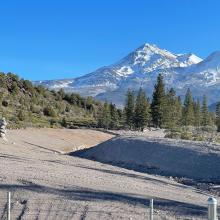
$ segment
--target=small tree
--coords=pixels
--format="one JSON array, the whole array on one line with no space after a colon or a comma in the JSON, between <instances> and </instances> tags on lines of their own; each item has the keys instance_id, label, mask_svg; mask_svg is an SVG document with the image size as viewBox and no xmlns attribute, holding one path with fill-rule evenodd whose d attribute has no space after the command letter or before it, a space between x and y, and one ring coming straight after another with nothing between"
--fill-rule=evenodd
<instances>
[{"instance_id":1,"label":"small tree","mask_svg":"<svg viewBox=\"0 0 220 220\"><path fill-rule=\"evenodd\" d=\"M61 122L61 126L66 128L67 126L67 122L65 117L63 117Z\"/></svg>"},{"instance_id":2,"label":"small tree","mask_svg":"<svg viewBox=\"0 0 220 220\"><path fill-rule=\"evenodd\" d=\"M47 116L52 117L56 117L56 113L54 109L52 107L48 106L44 108L43 111L44 115Z\"/></svg>"},{"instance_id":3,"label":"small tree","mask_svg":"<svg viewBox=\"0 0 220 220\"><path fill-rule=\"evenodd\" d=\"M21 110L19 111L17 116L20 121L24 121L25 119L25 114L23 110Z\"/></svg>"}]
</instances>

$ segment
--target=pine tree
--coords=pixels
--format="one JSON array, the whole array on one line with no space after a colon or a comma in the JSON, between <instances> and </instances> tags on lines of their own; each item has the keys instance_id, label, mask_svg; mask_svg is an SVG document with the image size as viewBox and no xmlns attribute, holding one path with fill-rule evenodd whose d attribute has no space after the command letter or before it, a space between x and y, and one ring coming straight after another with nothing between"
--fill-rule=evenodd
<instances>
[{"instance_id":1,"label":"pine tree","mask_svg":"<svg viewBox=\"0 0 220 220\"><path fill-rule=\"evenodd\" d=\"M163 78L161 74L159 74L157 80L157 82L154 88L153 96L151 106L152 121L155 126L158 127L162 127L162 126L164 122L165 104L166 104L165 101L166 97L165 96L165 86L163 80Z\"/></svg>"},{"instance_id":2,"label":"pine tree","mask_svg":"<svg viewBox=\"0 0 220 220\"><path fill-rule=\"evenodd\" d=\"M181 119L181 115L182 109L181 99L179 99L176 95L175 90L172 88L171 88L166 95L166 100L165 107L166 111L164 113L164 126L171 129L177 127L180 123Z\"/></svg>"},{"instance_id":3,"label":"pine tree","mask_svg":"<svg viewBox=\"0 0 220 220\"><path fill-rule=\"evenodd\" d=\"M109 105L106 101L103 106L102 104L99 105L96 117L98 121L98 127L104 128L107 129L109 128L111 120L110 109L109 110Z\"/></svg>"},{"instance_id":4,"label":"pine tree","mask_svg":"<svg viewBox=\"0 0 220 220\"><path fill-rule=\"evenodd\" d=\"M216 119L217 131L220 132L220 103L219 101L216 105Z\"/></svg>"},{"instance_id":5,"label":"pine tree","mask_svg":"<svg viewBox=\"0 0 220 220\"><path fill-rule=\"evenodd\" d=\"M103 107L102 116L102 124L103 128L108 129L109 129L109 128L111 121L111 117L110 113L109 104L106 102L105 102Z\"/></svg>"},{"instance_id":6,"label":"pine tree","mask_svg":"<svg viewBox=\"0 0 220 220\"><path fill-rule=\"evenodd\" d=\"M139 130L143 131L144 127L148 124L150 120L149 105L149 104L147 100L146 95L142 88L140 88L136 99L135 107L134 118L135 128Z\"/></svg>"},{"instance_id":7,"label":"pine tree","mask_svg":"<svg viewBox=\"0 0 220 220\"><path fill-rule=\"evenodd\" d=\"M119 118L118 111L115 105L111 103L109 106L110 112L110 128L113 129L117 128L119 125Z\"/></svg>"},{"instance_id":8,"label":"pine tree","mask_svg":"<svg viewBox=\"0 0 220 220\"><path fill-rule=\"evenodd\" d=\"M182 116L183 108L182 103L180 95L178 98L177 96L176 102L176 106L175 104L176 108L176 115L177 121L176 119L177 126L181 126L182 124Z\"/></svg>"},{"instance_id":9,"label":"pine tree","mask_svg":"<svg viewBox=\"0 0 220 220\"><path fill-rule=\"evenodd\" d=\"M185 97L183 109L183 117L182 122L183 120L183 125L187 126L190 125L194 125L194 107L192 95L190 89L188 89L186 94Z\"/></svg>"},{"instance_id":10,"label":"pine tree","mask_svg":"<svg viewBox=\"0 0 220 220\"><path fill-rule=\"evenodd\" d=\"M210 125L210 116L208 110L207 102L207 98L204 94L203 98L202 107L201 114L203 115L201 116L202 120L201 122L202 126L205 126Z\"/></svg>"},{"instance_id":11,"label":"pine tree","mask_svg":"<svg viewBox=\"0 0 220 220\"><path fill-rule=\"evenodd\" d=\"M201 108L199 99L196 101L198 102L194 102L194 125L198 127L201 125Z\"/></svg>"},{"instance_id":12,"label":"pine tree","mask_svg":"<svg viewBox=\"0 0 220 220\"><path fill-rule=\"evenodd\" d=\"M130 90L128 90L126 96L126 101L124 110L125 114L125 119L126 125L128 125L130 129L133 127L134 115L134 111L135 99L134 92Z\"/></svg>"}]
</instances>

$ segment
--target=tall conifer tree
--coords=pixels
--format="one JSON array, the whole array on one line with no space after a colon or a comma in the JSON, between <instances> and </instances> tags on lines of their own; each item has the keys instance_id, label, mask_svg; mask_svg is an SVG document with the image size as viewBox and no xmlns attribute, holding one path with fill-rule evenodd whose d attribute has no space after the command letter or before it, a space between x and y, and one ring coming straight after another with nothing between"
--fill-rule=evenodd
<instances>
[{"instance_id":1,"label":"tall conifer tree","mask_svg":"<svg viewBox=\"0 0 220 220\"><path fill-rule=\"evenodd\" d=\"M113 105L112 102L109 106L110 116L110 128L113 129L117 128L119 124L119 116L118 111L114 103Z\"/></svg>"},{"instance_id":2,"label":"tall conifer tree","mask_svg":"<svg viewBox=\"0 0 220 220\"><path fill-rule=\"evenodd\" d=\"M201 113L202 115L202 119L201 124L204 126L206 126L210 124L210 118L208 110L207 102L207 98L204 94L203 98L202 107Z\"/></svg>"},{"instance_id":3,"label":"tall conifer tree","mask_svg":"<svg viewBox=\"0 0 220 220\"><path fill-rule=\"evenodd\" d=\"M185 97L183 109L183 125L187 126L190 125L194 125L194 107L192 95L190 89L188 89L186 94Z\"/></svg>"},{"instance_id":4,"label":"tall conifer tree","mask_svg":"<svg viewBox=\"0 0 220 220\"><path fill-rule=\"evenodd\" d=\"M218 132L220 132L220 103L219 101L216 105L216 123Z\"/></svg>"},{"instance_id":5,"label":"tall conifer tree","mask_svg":"<svg viewBox=\"0 0 220 220\"><path fill-rule=\"evenodd\" d=\"M163 81L163 77L160 73L158 76L156 85L155 85L152 99L151 108L152 120L153 124L157 127L162 127L162 126L164 122L164 116L166 100L165 93L165 86Z\"/></svg>"},{"instance_id":6,"label":"tall conifer tree","mask_svg":"<svg viewBox=\"0 0 220 220\"><path fill-rule=\"evenodd\" d=\"M148 101L147 100L146 95L142 88L140 88L137 96L135 106L134 119L135 127L138 129L143 131L144 127L148 124L150 120L149 105Z\"/></svg>"},{"instance_id":7,"label":"tall conifer tree","mask_svg":"<svg viewBox=\"0 0 220 220\"><path fill-rule=\"evenodd\" d=\"M133 127L134 119L134 111L135 99L134 92L130 90L128 90L126 96L126 101L124 110L125 114L125 121L127 125L128 125L130 129Z\"/></svg>"},{"instance_id":8,"label":"tall conifer tree","mask_svg":"<svg viewBox=\"0 0 220 220\"><path fill-rule=\"evenodd\" d=\"M102 127L106 129L109 129L111 121L111 118L109 104L106 102L105 102L103 107L102 116Z\"/></svg>"},{"instance_id":9,"label":"tall conifer tree","mask_svg":"<svg viewBox=\"0 0 220 220\"><path fill-rule=\"evenodd\" d=\"M167 128L171 128L171 129L176 127L179 125L181 118L182 107L181 100L177 97L174 89L172 88L171 88L166 95L166 103L165 107L166 111L164 113L164 126Z\"/></svg>"},{"instance_id":10,"label":"tall conifer tree","mask_svg":"<svg viewBox=\"0 0 220 220\"><path fill-rule=\"evenodd\" d=\"M194 103L194 117L195 121L194 119L194 125L198 127L201 125L201 108L199 99L195 102Z\"/></svg>"}]
</instances>

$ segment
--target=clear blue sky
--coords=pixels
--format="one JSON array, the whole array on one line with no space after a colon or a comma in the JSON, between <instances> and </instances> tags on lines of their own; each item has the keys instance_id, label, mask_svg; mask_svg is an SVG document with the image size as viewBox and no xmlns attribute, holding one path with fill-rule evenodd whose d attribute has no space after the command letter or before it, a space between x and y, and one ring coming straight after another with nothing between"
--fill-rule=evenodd
<instances>
[{"instance_id":1,"label":"clear blue sky","mask_svg":"<svg viewBox=\"0 0 220 220\"><path fill-rule=\"evenodd\" d=\"M0 70L6 72L11 71L18 74L24 78L33 80L42 79L54 79L75 77L93 71L99 67L113 63L144 43L154 43L175 53L192 52L204 58L212 52L220 49L220 0L68 0L8 0L0 2Z\"/></svg>"}]
</instances>

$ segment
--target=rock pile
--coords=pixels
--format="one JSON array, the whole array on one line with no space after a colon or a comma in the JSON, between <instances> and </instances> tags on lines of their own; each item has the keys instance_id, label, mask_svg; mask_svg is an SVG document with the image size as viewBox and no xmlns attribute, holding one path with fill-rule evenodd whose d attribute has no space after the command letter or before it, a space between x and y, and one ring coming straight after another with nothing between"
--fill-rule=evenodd
<instances>
[{"instance_id":1,"label":"rock pile","mask_svg":"<svg viewBox=\"0 0 220 220\"><path fill-rule=\"evenodd\" d=\"M0 121L0 136L3 140L7 140L6 137L6 129L7 123L5 119L6 118L2 118Z\"/></svg>"}]
</instances>

